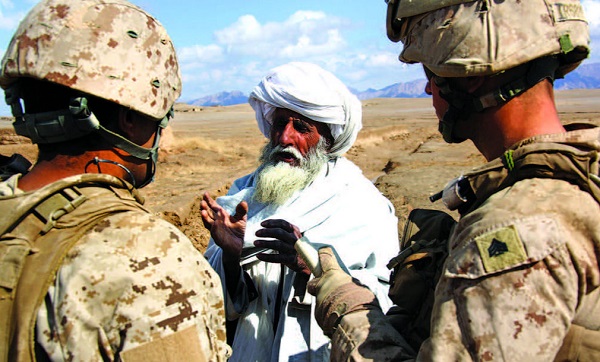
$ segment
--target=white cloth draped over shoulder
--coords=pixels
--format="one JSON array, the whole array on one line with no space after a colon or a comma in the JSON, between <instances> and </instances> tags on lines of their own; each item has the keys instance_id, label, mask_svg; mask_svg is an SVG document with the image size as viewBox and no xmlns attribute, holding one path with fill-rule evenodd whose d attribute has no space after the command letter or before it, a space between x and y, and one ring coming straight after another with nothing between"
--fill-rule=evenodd
<instances>
[{"instance_id":1,"label":"white cloth draped over shoulder","mask_svg":"<svg viewBox=\"0 0 600 362\"><path fill-rule=\"evenodd\" d=\"M227 195L218 198L217 202L231 213L242 200L248 201L249 211L244 246L253 248L254 232L260 228L260 222L269 218L282 218L298 226L315 246L332 245L348 271L375 293L385 311L392 305L387 296L390 271L386 267L387 261L398 253L397 219L392 205L362 173L360 169L347 159L341 157L327 163L313 183L303 190L293 195L283 206L277 207L254 202L252 198L256 172L235 181ZM205 255L222 279L228 319L240 317L235 335L231 361L289 361L329 360L329 342L314 319L314 298L305 291L305 282L300 284L300 278L295 278L296 273L278 264L257 262L244 266L258 293L258 298L249 302L244 276L240 274L241 286L234 295L229 295L225 286L225 275L221 260L222 251L211 239ZM280 309L280 316L274 316L279 284L282 284L281 299L287 301ZM272 326L277 317L278 323L277 329Z\"/></svg>"},{"instance_id":2,"label":"white cloth draped over shoulder","mask_svg":"<svg viewBox=\"0 0 600 362\"><path fill-rule=\"evenodd\" d=\"M272 121L271 117L275 108L285 108L298 113L314 121L328 124L335 141L329 153L334 158L343 155L353 144L362 126L362 105L356 96L352 94L342 82L332 74L314 64L299 62L293 62L275 68L261 80L249 95L249 103L254 108L259 128L265 137L269 138Z\"/></svg>"}]
</instances>

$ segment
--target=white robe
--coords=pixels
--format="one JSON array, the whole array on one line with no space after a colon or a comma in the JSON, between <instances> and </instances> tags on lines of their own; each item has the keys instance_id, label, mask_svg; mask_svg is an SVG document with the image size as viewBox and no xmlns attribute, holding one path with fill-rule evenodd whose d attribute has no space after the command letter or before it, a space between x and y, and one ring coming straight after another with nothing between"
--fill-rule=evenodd
<instances>
[{"instance_id":1,"label":"white robe","mask_svg":"<svg viewBox=\"0 0 600 362\"><path fill-rule=\"evenodd\" d=\"M397 225L397 220L393 206L362 173L360 169L347 159L341 157L334 161L330 161L311 185L293 195L283 206L278 207L255 202L250 199L254 190L255 172L235 181L227 196L219 197L216 201L231 213L242 200L249 202L249 209L244 247L253 247L253 241L258 238L253 233L261 228L260 222L269 218L284 219L299 227L307 239L316 246L332 245L347 270L375 293L385 312L392 304L387 296L390 271L386 267L388 260L396 255L399 247ZM211 239L205 255L209 262L221 276L226 302L226 312L229 320L239 318L234 340L232 361L329 361L329 340L322 332L314 318L314 297L305 291L305 280L296 277L296 273L279 264L267 263L258 261L244 265L244 269L251 278L258 294L257 298L250 302L244 277L240 275L241 285L234 295L229 294L225 285L225 275L221 260L222 251ZM281 298L287 302L281 306L277 329L273 328L278 286L282 281Z\"/></svg>"}]
</instances>

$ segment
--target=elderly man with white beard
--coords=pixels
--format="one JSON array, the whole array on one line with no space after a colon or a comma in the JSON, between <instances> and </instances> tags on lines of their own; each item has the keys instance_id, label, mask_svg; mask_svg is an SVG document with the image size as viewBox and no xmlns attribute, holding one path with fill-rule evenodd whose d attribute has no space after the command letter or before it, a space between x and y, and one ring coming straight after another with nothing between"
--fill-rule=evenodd
<instances>
[{"instance_id":1,"label":"elderly man with white beard","mask_svg":"<svg viewBox=\"0 0 600 362\"><path fill-rule=\"evenodd\" d=\"M311 273L302 258L295 251L294 244L301 235L317 246L331 245L351 275L373 291L384 311L392 305L387 295L389 276L386 266L389 256L398 253L397 220L393 206L362 173L360 169L342 155L352 146L362 125L361 103L334 75L313 64L294 62L272 69L251 92L249 102L255 111L259 129L270 140L263 149L258 170L235 181L227 195L214 200L206 193L201 206L204 224L211 231L211 239L205 255L215 270L220 274L226 298L226 314L232 328L227 330L233 349L232 361L328 361L330 352L329 340L323 333L314 319L314 298L305 291Z\"/></svg>"}]
</instances>

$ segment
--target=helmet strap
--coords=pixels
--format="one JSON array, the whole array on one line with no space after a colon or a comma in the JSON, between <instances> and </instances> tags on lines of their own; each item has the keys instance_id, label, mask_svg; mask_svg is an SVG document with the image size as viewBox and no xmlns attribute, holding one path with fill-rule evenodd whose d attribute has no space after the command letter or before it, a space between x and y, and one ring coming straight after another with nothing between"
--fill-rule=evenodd
<instances>
[{"instance_id":1,"label":"helmet strap","mask_svg":"<svg viewBox=\"0 0 600 362\"><path fill-rule=\"evenodd\" d=\"M465 141L465 139L459 138L452 134L456 123L462 120L467 120L473 112L481 112L488 108L503 105L545 79L554 82L556 72L560 63L555 55L536 59L527 64L528 69L525 74L487 94L477 97L451 86L450 82L445 78L436 76L433 78L440 91L440 96L450 105L439 124L439 130L446 142L451 143L459 143Z\"/></svg>"},{"instance_id":2,"label":"helmet strap","mask_svg":"<svg viewBox=\"0 0 600 362\"><path fill-rule=\"evenodd\" d=\"M450 143L460 143L466 140L461 138L455 137L453 131L456 124L458 122L462 119L466 120L472 112L473 96L467 93L452 87L450 83L446 78L435 76L432 78L436 85L440 90L440 95L448 104L448 108L439 123L438 130L442 135L445 142Z\"/></svg>"},{"instance_id":3,"label":"helmet strap","mask_svg":"<svg viewBox=\"0 0 600 362\"><path fill-rule=\"evenodd\" d=\"M43 112L32 114L23 112L18 84L15 84L5 90L5 99L7 104L11 106L12 113L15 118L13 125L15 132L19 135L30 138L33 143L54 143L67 141L82 137L92 132L100 127L100 124L96 117L87 109L87 99L82 97L73 99L68 109L55 111Z\"/></svg>"},{"instance_id":4,"label":"helmet strap","mask_svg":"<svg viewBox=\"0 0 600 362\"><path fill-rule=\"evenodd\" d=\"M5 90L5 102L10 105L15 120L13 126L17 134L31 139L33 143L39 144L64 142L82 137L91 133L96 132L109 143L115 147L125 151L134 157L143 160L151 160L152 164L147 179L140 187L144 186L153 181L154 174L156 167L161 131L168 125L168 121L173 117L174 113L172 108L158 124L158 128L153 146L149 148L141 147L122 136L102 126L99 121L89 108L87 99L83 97L72 98L69 108L63 110L31 114L23 113L18 85L17 83Z\"/></svg>"},{"instance_id":5,"label":"helmet strap","mask_svg":"<svg viewBox=\"0 0 600 362\"><path fill-rule=\"evenodd\" d=\"M138 159L145 160L150 160L151 163L146 180L136 187L141 188L153 182L156 169L156 164L158 160L158 152L161 134L163 129L167 127L169 119L173 117L174 113L172 108L163 119L157 124L157 130L153 146L150 148L144 148L132 142L118 134L111 131L101 126L99 127L98 131L103 138L116 147L122 149Z\"/></svg>"},{"instance_id":6,"label":"helmet strap","mask_svg":"<svg viewBox=\"0 0 600 362\"><path fill-rule=\"evenodd\" d=\"M132 142L120 135L102 126L96 117L89 108L85 97L78 97L72 99L68 109L63 110L30 114L24 113L21 105L19 91L16 84L5 90L5 101L11 108L15 120L13 126L17 134L31 139L33 143L54 143L63 142L79 138L93 132L98 132L103 138L116 147L122 149L135 157L143 160L150 159L156 159L160 132L157 137L152 148L144 148ZM163 129L167 126L169 119L173 117L173 108L167 114L158 124L159 129Z\"/></svg>"},{"instance_id":7,"label":"helmet strap","mask_svg":"<svg viewBox=\"0 0 600 362\"><path fill-rule=\"evenodd\" d=\"M474 106L476 111L479 112L487 108L493 107L504 104L537 84L543 80L548 79L552 82L554 82L556 72L559 66L559 62L557 56L549 56L536 59L527 64L528 68L525 75L516 79L485 95L478 98L474 99Z\"/></svg>"}]
</instances>

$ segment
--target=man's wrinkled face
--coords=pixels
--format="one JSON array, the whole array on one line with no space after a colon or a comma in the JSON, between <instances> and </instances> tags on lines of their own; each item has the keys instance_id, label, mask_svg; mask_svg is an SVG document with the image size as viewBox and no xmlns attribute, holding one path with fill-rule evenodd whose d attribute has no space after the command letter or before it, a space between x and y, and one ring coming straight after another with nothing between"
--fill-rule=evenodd
<instances>
[{"instance_id":1,"label":"man's wrinkled face","mask_svg":"<svg viewBox=\"0 0 600 362\"><path fill-rule=\"evenodd\" d=\"M327 125L319 122L314 121L295 112L287 109L278 108L274 111L270 137L271 143L274 147L279 146L284 149L288 149L292 147L299 152L302 156L306 156L319 142L322 138L328 141L330 145L332 141L331 133ZM292 153L283 151L276 155L279 161L285 162L293 166L298 166L299 162L298 157Z\"/></svg>"},{"instance_id":2,"label":"man's wrinkled face","mask_svg":"<svg viewBox=\"0 0 600 362\"><path fill-rule=\"evenodd\" d=\"M254 200L268 204L283 205L295 192L303 189L309 185L318 175L324 164L326 164L329 158L327 151L329 147L324 138L318 135L316 143L309 148L306 154L303 155L295 146L291 145L284 146L273 142L273 140L264 147L260 158L261 164L259 169L255 187Z\"/></svg>"}]
</instances>

